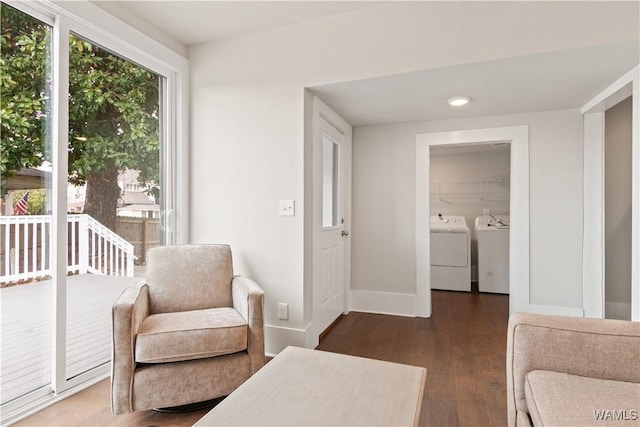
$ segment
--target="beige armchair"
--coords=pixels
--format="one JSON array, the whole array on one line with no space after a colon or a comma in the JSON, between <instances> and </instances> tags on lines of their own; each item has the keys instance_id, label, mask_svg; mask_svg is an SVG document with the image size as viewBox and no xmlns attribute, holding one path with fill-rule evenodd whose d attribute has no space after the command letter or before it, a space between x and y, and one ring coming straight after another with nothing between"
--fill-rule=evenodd
<instances>
[{"instance_id":1,"label":"beige armchair","mask_svg":"<svg viewBox=\"0 0 640 427\"><path fill-rule=\"evenodd\" d=\"M187 245L158 247L148 251L146 283L126 289L112 308L112 332L113 336L111 388L112 412L118 414L154 408L174 407L209 400L229 394L264 365L263 291L253 281L233 275L231 249L226 245Z\"/></svg>"},{"instance_id":2,"label":"beige armchair","mask_svg":"<svg viewBox=\"0 0 640 427\"><path fill-rule=\"evenodd\" d=\"M507 401L509 426L605 426L613 425L640 426L640 323L616 320L574 318L533 314L515 313L509 320L507 343Z\"/></svg>"}]
</instances>

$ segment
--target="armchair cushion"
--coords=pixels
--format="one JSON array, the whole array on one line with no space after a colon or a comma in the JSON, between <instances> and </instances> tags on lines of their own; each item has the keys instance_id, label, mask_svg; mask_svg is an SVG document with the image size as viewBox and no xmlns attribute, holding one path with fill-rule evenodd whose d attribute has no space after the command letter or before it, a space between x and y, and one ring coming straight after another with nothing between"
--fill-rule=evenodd
<instances>
[{"instance_id":1,"label":"armchair cushion","mask_svg":"<svg viewBox=\"0 0 640 427\"><path fill-rule=\"evenodd\" d=\"M566 426L573 425L588 426L611 425L629 425L630 418L637 415L640 408L640 384L635 383L586 377L550 371L536 370L526 374L525 385L525 391L527 406L534 425L547 426ZM595 411L602 411L598 415Z\"/></svg>"},{"instance_id":2,"label":"armchair cushion","mask_svg":"<svg viewBox=\"0 0 640 427\"><path fill-rule=\"evenodd\" d=\"M247 349L247 339L248 329L247 322L238 311L230 307L217 308L171 313L163 313L150 315L144 319L138 332L135 347L135 361L139 363L163 363L197 359L211 357L239 352Z\"/></svg>"}]
</instances>

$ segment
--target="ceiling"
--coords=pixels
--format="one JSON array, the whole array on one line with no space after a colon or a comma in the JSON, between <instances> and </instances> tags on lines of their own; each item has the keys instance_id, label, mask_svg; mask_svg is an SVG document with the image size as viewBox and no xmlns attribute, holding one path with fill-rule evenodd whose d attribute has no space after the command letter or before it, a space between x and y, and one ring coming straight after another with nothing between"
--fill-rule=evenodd
<instances>
[{"instance_id":1,"label":"ceiling","mask_svg":"<svg viewBox=\"0 0 640 427\"><path fill-rule=\"evenodd\" d=\"M636 42L592 47L441 68L363 80L316 86L309 88L353 126L519 113L538 111L579 108L616 79L639 63L640 45ZM168 36L186 46L224 39L387 3L372 1L167 1L163 0L143 1L111 1L95 0L97 5L132 25L151 28L156 35ZM466 107L452 108L445 102L453 96L468 96L473 99Z\"/></svg>"},{"instance_id":2,"label":"ceiling","mask_svg":"<svg viewBox=\"0 0 640 427\"><path fill-rule=\"evenodd\" d=\"M579 108L625 73L639 63L640 49L638 42L631 42L505 59L341 83L317 86L309 88L353 126L381 124L426 120L435 120L520 113L538 111ZM467 106L454 108L447 104L447 100L455 96L469 96L472 100Z\"/></svg>"},{"instance_id":3,"label":"ceiling","mask_svg":"<svg viewBox=\"0 0 640 427\"><path fill-rule=\"evenodd\" d=\"M118 0L112 1L94 0L95 4L129 23L136 20L141 21L160 30L186 46L230 38L275 27L302 22L384 3L372 1L222 1L211 0L207 1L178 1L164 0L126 1Z\"/></svg>"}]
</instances>

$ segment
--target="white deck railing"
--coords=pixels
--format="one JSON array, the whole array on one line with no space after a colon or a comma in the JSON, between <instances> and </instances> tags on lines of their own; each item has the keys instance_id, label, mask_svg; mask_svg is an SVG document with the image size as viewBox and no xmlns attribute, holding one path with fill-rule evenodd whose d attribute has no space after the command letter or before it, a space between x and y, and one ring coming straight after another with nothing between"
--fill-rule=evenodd
<instances>
[{"instance_id":1,"label":"white deck railing","mask_svg":"<svg viewBox=\"0 0 640 427\"><path fill-rule=\"evenodd\" d=\"M68 231L67 272L82 274L87 273L133 277L134 273L134 246L88 215L79 215L68 215ZM48 215L26 215L24 216L0 216L0 252L2 256L0 260L0 283L16 282L51 275L50 254L49 256L51 223L52 217Z\"/></svg>"}]
</instances>

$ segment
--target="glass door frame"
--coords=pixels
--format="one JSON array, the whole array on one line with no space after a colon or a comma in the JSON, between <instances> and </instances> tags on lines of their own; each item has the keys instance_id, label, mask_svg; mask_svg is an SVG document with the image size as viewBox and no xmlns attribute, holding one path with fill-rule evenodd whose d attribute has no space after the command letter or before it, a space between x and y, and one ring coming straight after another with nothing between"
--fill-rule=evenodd
<instances>
[{"instance_id":1,"label":"glass door frame","mask_svg":"<svg viewBox=\"0 0 640 427\"><path fill-rule=\"evenodd\" d=\"M52 372L51 379L49 383L11 401L1 406L3 416L0 420L0 424L5 424L4 414L8 413L10 414L20 409L20 407L41 399L45 399L53 393L53 370L54 368L53 359L48 359L52 366ZM53 63L54 59L53 44L54 35L56 24L54 16L41 10L31 8L23 3L3 0L4 3L42 22L51 28L50 55L51 68L53 71L55 66ZM54 225L55 217L54 217L51 224L49 237L50 247L50 265L53 272L54 270L55 261L52 257L54 254L52 249L55 245L54 236L55 229ZM53 195L56 180L52 177L51 181L46 184ZM51 93L51 111L55 110L53 95L54 87ZM55 335L53 334L50 348L52 352L55 347ZM53 302L55 298L55 288L52 287L50 294ZM51 120L50 124L55 127L55 115ZM47 141L43 144L53 143L53 141ZM52 129L51 135L53 140L53 132L56 131ZM52 154L55 148L51 145Z\"/></svg>"},{"instance_id":2,"label":"glass door frame","mask_svg":"<svg viewBox=\"0 0 640 427\"><path fill-rule=\"evenodd\" d=\"M3 423L19 417L27 411L73 389L106 378L111 370L109 362L72 378L66 376L67 280L67 177L68 153L69 35L74 33L162 77L159 90L161 152L160 156L161 208L165 210L161 240L163 244L180 244L189 242L188 205L188 99L188 60L115 18L95 5L72 2L62 5L45 2L27 2L3 0L5 4L28 14L52 27L52 71L53 75L52 106L52 209L51 246L53 323L52 338L52 382L2 406Z\"/></svg>"}]
</instances>

